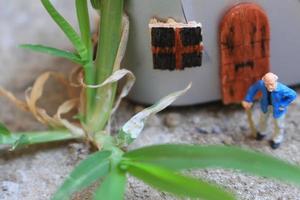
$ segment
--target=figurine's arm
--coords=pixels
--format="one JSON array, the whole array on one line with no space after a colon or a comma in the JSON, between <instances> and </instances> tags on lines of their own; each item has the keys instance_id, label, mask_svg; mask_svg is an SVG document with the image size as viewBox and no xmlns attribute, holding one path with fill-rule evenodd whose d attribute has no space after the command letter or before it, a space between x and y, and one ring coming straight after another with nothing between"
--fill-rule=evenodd
<instances>
[{"instance_id":1,"label":"figurine's arm","mask_svg":"<svg viewBox=\"0 0 300 200\"><path fill-rule=\"evenodd\" d=\"M260 84L261 80L259 81L258 81L249 88L246 96L244 99L244 101L248 102L249 103L253 103L254 99L255 96L259 89Z\"/></svg>"},{"instance_id":2,"label":"figurine's arm","mask_svg":"<svg viewBox=\"0 0 300 200\"><path fill-rule=\"evenodd\" d=\"M258 81L249 88L246 96L242 102L242 106L243 106L245 110L250 110L253 104L254 98L259 89L260 81Z\"/></svg>"},{"instance_id":3,"label":"figurine's arm","mask_svg":"<svg viewBox=\"0 0 300 200\"><path fill-rule=\"evenodd\" d=\"M282 96L282 97L281 101L282 99L281 105L286 107L287 106L294 100L296 99L297 95L297 93L293 90L287 87L286 88Z\"/></svg>"}]
</instances>

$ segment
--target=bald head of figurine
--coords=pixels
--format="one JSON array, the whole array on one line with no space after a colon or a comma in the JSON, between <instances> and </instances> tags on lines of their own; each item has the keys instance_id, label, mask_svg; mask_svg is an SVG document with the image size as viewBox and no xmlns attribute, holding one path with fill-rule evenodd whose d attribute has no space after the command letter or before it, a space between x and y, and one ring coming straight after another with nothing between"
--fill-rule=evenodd
<instances>
[{"instance_id":1,"label":"bald head of figurine","mask_svg":"<svg viewBox=\"0 0 300 200\"><path fill-rule=\"evenodd\" d=\"M264 82L264 84L268 91L271 92L275 90L277 86L277 84L278 76L273 73L269 72L270 73L265 74L262 79Z\"/></svg>"}]
</instances>

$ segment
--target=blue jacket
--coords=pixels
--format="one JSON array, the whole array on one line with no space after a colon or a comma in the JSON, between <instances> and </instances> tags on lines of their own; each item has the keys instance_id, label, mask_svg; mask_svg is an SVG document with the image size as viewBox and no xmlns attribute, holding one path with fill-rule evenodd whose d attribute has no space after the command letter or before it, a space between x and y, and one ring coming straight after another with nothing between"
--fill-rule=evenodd
<instances>
[{"instance_id":1,"label":"blue jacket","mask_svg":"<svg viewBox=\"0 0 300 200\"><path fill-rule=\"evenodd\" d=\"M295 99L297 95L295 91L281 83L277 82L277 86L275 90L271 92L271 103L273 107L273 116L274 118L278 118L285 114L287 112L287 108L291 102ZM250 87L244 100L248 102L253 102L254 98L258 91L262 91L262 97L260 100L260 104L262 112L266 113L268 110L268 100L267 89L264 84L264 83L261 79L254 84Z\"/></svg>"}]
</instances>

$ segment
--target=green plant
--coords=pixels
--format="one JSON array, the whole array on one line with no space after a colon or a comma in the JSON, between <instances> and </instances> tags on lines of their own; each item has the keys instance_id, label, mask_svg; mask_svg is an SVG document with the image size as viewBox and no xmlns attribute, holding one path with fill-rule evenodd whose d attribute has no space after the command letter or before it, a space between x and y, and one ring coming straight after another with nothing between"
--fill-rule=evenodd
<instances>
[{"instance_id":1,"label":"green plant","mask_svg":"<svg viewBox=\"0 0 300 200\"><path fill-rule=\"evenodd\" d=\"M35 132L11 133L4 125L0 123L0 144L8 145L12 149L31 144L72 139L89 140L98 150L81 162L68 177L54 195L53 200L69 199L73 193L81 190L98 181L102 181L94 195L94 199L117 200L123 198L126 182L126 175L130 174L140 179L158 189L166 191L179 196L212 200L226 199L234 199L233 195L217 186L202 180L189 177L180 173L182 169L220 168L233 169L255 174L287 181L300 185L300 168L263 154L235 147L184 145L169 144L146 147L127 152L126 147L136 139L142 130L145 122L149 116L158 112L165 108L189 89L190 85L185 89L168 95L152 106L147 108L134 116L116 133L112 134L105 129L114 110L113 105L116 98L116 81L128 74L132 77L130 72L119 69L126 42L126 18L122 28L123 0L91 0L93 7L98 10L101 17L97 53L93 50L91 41L87 0L76 0L76 9L81 36L77 34L71 26L55 9L49 0L40 0L52 18L64 32L75 48L75 53L39 45L22 45L21 47L36 51L50 54L68 59L82 66L83 74L81 98L72 98L61 105L54 117L48 116L43 109L37 107L36 102L42 95L43 85L52 73L47 73L38 78L25 102L19 101L10 93L0 88L0 93L6 96L19 107L32 113L40 121L52 127L49 131ZM61 115L75 108L79 109L77 116L80 122L80 126L65 119ZM129 82L121 94L121 97L125 96L133 83ZM58 79L62 80L60 76L54 75ZM95 52L96 59L92 60Z\"/></svg>"}]
</instances>

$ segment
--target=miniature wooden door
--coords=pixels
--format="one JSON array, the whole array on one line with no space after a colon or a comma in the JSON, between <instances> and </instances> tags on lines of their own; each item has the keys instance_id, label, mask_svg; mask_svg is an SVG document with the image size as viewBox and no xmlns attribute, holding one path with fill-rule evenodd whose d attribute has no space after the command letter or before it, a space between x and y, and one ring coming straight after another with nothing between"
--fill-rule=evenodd
<instances>
[{"instance_id":1,"label":"miniature wooden door","mask_svg":"<svg viewBox=\"0 0 300 200\"><path fill-rule=\"evenodd\" d=\"M221 84L223 103L225 104L234 103L238 103L243 100L250 85L262 78L263 75L269 71L269 49L270 33L268 19L263 10L257 5L250 3L244 3L235 6L228 11L222 20L220 27L220 39L221 79Z\"/></svg>"}]
</instances>

